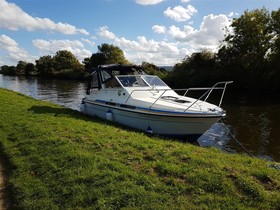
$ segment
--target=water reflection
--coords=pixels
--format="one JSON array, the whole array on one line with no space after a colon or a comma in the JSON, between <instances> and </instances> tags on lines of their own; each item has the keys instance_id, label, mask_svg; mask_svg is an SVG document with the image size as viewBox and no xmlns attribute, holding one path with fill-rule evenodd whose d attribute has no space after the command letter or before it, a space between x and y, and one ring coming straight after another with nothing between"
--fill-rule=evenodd
<instances>
[{"instance_id":1,"label":"water reflection","mask_svg":"<svg viewBox=\"0 0 280 210\"><path fill-rule=\"evenodd\" d=\"M51 102L65 106L72 109L79 110L80 103L85 94L86 87L84 82L71 81L59 80L53 80L43 79L31 77L27 78L23 76L15 76L17 77L9 76L5 76L0 74L0 87L6 88L14 91L19 92L37 99Z\"/></svg>"},{"instance_id":2,"label":"water reflection","mask_svg":"<svg viewBox=\"0 0 280 210\"><path fill-rule=\"evenodd\" d=\"M198 143L204 147L217 147L225 151L235 153L245 152L244 149L237 144L232 135L238 140L252 153L256 156L272 160L280 161L280 145L279 141L280 131L280 99L273 95L270 96L266 93L255 92L251 94L246 93L242 94L237 94L227 93L223 107L227 111L227 115L223 122L219 122L215 124L203 135L198 139ZM23 93L37 99L56 103L72 109L79 110L81 99L85 96L86 86L85 82L57 80L49 80L36 78L16 77L4 76L0 74L0 87Z\"/></svg>"},{"instance_id":3,"label":"water reflection","mask_svg":"<svg viewBox=\"0 0 280 210\"><path fill-rule=\"evenodd\" d=\"M264 97L261 103L257 100L253 104L251 100L246 104L240 104L228 105L224 108L227 110L227 116L225 120L227 125L238 140L252 153L256 156L266 159L280 161L280 146L279 142L280 130L279 122L280 118L280 105L278 101L275 101L275 96L273 104L271 101L264 103L265 99ZM233 148L238 152L245 151L240 147L234 145L235 141L229 141L227 144L228 147Z\"/></svg>"},{"instance_id":4,"label":"water reflection","mask_svg":"<svg viewBox=\"0 0 280 210\"><path fill-rule=\"evenodd\" d=\"M229 144L232 139L232 135L227 125L222 122L219 122L215 124L207 131L197 140L200 146L206 147L210 147L214 146L224 150L225 151L229 152L234 153L235 151Z\"/></svg>"}]
</instances>

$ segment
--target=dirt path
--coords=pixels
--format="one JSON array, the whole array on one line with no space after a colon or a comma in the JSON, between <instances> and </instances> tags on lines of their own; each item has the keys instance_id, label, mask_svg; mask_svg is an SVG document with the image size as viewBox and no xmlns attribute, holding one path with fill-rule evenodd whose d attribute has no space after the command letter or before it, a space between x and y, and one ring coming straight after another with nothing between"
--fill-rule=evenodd
<instances>
[{"instance_id":1,"label":"dirt path","mask_svg":"<svg viewBox=\"0 0 280 210\"><path fill-rule=\"evenodd\" d=\"M1 162L0 165L0 210L6 210L7 208L7 207L4 200L5 188L5 180L3 174L3 168Z\"/></svg>"},{"instance_id":2,"label":"dirt path","mask_svg":"<svg viewBox=\"0 0 280 210\"><path fill-rule=\"evenodd\" d=\"M5 210L14 208L13 207L12 203L12 199L11 195L8 190L7 183L5 177L5 173L7 161L5 161L5 157L4 159L1 153L0 154L0 210Z\"/></svg>"}]
</instances>

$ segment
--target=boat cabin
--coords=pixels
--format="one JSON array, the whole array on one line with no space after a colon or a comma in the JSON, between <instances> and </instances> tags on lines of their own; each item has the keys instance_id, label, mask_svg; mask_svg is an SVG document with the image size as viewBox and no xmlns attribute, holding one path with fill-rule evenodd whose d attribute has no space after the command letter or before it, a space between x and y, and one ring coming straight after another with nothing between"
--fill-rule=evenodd
<instances>
[{"instance_id":1,"label":"boat cabin","mask_svg":"<svg viewBox=\"0 0 280 210\"><path fill-rule=\"evenodd\" d=\"M168 88L168 86L160 79L157 76L147 75L145 71L139 66L131 65L126 65L114 64L112 65L103 65L93 69L88 86L87 90L87 94L90 94L90 89L99 89L97 90L108 88L118 88L139 87L163 87Z\"/></svg>"}]
</instances>

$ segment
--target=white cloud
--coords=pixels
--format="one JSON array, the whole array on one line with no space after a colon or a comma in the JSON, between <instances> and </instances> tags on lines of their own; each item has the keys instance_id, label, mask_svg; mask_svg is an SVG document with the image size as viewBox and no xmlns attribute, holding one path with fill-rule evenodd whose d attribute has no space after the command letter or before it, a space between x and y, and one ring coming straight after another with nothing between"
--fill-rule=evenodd
<instances>
[{"instance_id":1,"label":"white cloud","mask_svg":"<svg viewBox=\"0 0 280 210\"><path fill-rule=\"evenodd\" d=\"M164 1L165 0L136 0L137 5L138 4L145 5L153 5L158 4Z\"/></svg>"},{"instance_id":2,"label":"white cloud","mask_svg":"<svg viewBox=\"0 0 280 210\"><path fill-rule=\"evenodd\" d=\"M167 10L164 11L164 15L176 21L177 22L181 22L189 20L197 11L192 5L188 5L186 8L182 6L175 6L174 8L168 7Z\"/></svg>"},{"instance_id":3,"label":"white cloud","mask_svg":"<svg viewBox=\"0 0 280 210\"><path fill-rule=\"evenodd\" d=\"M231 13L227 16L231 18L231 17L238 16L240 14L235 12L230 12Z\"/></svg>"},{"instance_id":4,"label":"white cloud","mask_svg":"<svg viewBox=\"0 0 280 210\"><path fill-rule=\"evenodd\" d=\"M88 39L82 38L81 40L85 43L86 43L93 47L95 44L95 42L91 41Z\"/></svg>"},{"instance_id":5,"label":"white cloud","mask_svg":"<svg viewBox=\"0 0 280 210\"><path fill-rule=\"evenodd\" d=\"M79 29L72 25L66 23L62 23L60 22L56 23L49 19L50 18L45 18L33 17L28 14L15 4L13 3L9 3L4 0L0 0L0 6L1 10L0 15L0 28L4 28L6 29L13 30L26 29L27 31L44 30L55 31L68 35L76 34L80 34L89 35L89 33L84 29Z\"/></svg>"},{"instance_id":6,"label":"white cloud","mask_svg":"<svg viewBox=\"0 0 280 210\"><path fill-rule=\"evenodd\" d=\"M230 25L230 19L225 15L218 15L216 16L212 14L209 15L204 17L199 29L198 30L188 25L185 26L183 30L175 26L170 26L168 32L174 39L182 43L185 43L189 45L192 49L197 50L204 48L208 48L214 50L218 47L220 43L224 38L225 32L225 27L229 27Z\"/></svg>"},{"instance_id":7,"label":"white cloud","mask_svg":"<svg viewBox=\"0 0 280 210\"><path fill-rule=\"evenodd\" d=\"M58 51L63 50L67 50L71 52L81 61L85 58L88 57L90 57L92 54L89 50L85 49L83 43L77 40L49 40L51 41L40 39L35 39L37 40L33 40L33 45L38 48L43 55L53 55Z\"/></svg>"},{"instance_id":8,"label":"white cloud","mask_svg":"<svg viewBox=\"0 0 280 210\"><path fill-rule=\"evenodd\" d=\"M164 34L166 31L166 27L165 26L155 25L152 27L152 30L156 33L160 34Z\"/></svg>"},{"instance_id":9,"label":"white cloud","mask_svg":"<svg viewBox=\"0 0 280 210\"><path fill-rule=\"evenodd\" d=\"M13 65L17 63L20 61L34 62L35 58L34 56L29 55L29 53L23 49L19 47L17 42L11 38L3 34L1 35L0 36L0 49L4 51L2 51L4 56L0 58L0 63L7 65Z\"/></svg>"},{"instance_id":10,"label":"white cloud","mask_svg":"<svg viewBox=\"0 0 280 210\"><path fill-rule=\"evenodd\" d=\"M157 41L153 39L148 39L144 36L138 36L136 40L129 40L123 37L119 37L110 31L109 31L108 27L101 27L99 30L99 34L101 38L106 39L116 46L120 47L128 60L136 64L140 64L144 61L150 62L159 65L173 65L181 61L185 56L202 49L217 50L221 42L224 38L225 31L224 28L230 26L230 19L225 15L215 15L211 14L204 17L199 29L196 29L189 25L185 25L183 29L180 28L174 25L170 26L168 29L163 26L162 27L166 29L161 31L166 35L170 35L176 42L167 41ZM154 32L160 28L162 28L157 25L153 27ZM114 34L109 36L108 34Z\"/></svg>"},{"instance_id":11,"label":"white cloud","mask_svg":"<svg viewBox=\"0 0 280 210\"><path fill-rule=\"evenodd\" d=\"M182 3L187 3L191 0L181 0Z\"/></svg>"},{"instance_id":12,"label":"white cloud","mask_svg":"<svg viewBox=\"0 0 280 210\"><path fill-rule=\"evenodd\" d=\"M180 28L173 25L169 27L169 31L168 31L170 35L178 41L184 41L184 40L186 37L188 33L187 31L181 31L181 29Z\"/></svg>"},{"instance_id":13,"label":"white cloud","mask_svg":"<svg viewBox=\"0 0 280 210\"><path fill-rule=\"evenodd\" d=\"M104 27L100 27L98 33L98 35L106 39L115 39L116 35L115 37L115 34L109 31L107 26L102 26Z\"/></svg>"},{"instance_id":14,"label":"white cloud","mask_svg":"<svg viewBox=\"0 0 280 210\"><path fill-rule=\"evenodd\" d=\"M177 42L173 43L161 41L156 41L152 39L148 40L145 36L138 36L136 40L129 40L123 37L119 37L115 35L113 36L107 36L107 34L113 33L109 31L108 27L101 27L99 30L101 38L110 40L114 45L120 47L123 51L127 59L132 62L136 64L140 64L144 61L152 63L156 65L173 65L177 63L182 61L182 60L190 51L185 48L179 49Z\"/></svg>"}]
</instances>

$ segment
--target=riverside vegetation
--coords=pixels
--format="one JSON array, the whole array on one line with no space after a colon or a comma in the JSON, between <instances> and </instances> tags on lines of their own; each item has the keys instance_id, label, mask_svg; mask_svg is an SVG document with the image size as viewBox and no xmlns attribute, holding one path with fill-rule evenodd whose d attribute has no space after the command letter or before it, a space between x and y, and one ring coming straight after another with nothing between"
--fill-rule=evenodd
<instances>
[{"instance_id":1,"label":"riverside vegetation","mask_svg":"<svg viewBox=\"0 0 280 210\"><path fill-rule=\"evenodd\" d=\"M160 68L151 63L143 62L142 67L149 74L156 74L162 78L171 88L182 88L198 86L208 86L213 84L218 81L234 81L232 87L238 91L243 91L244 89L259 90L280 90L280 8L274 12L263 8L250 11L246 10L240 17L233 19L230 28L224 27L225 35L224 40L221 40L219 48L217 52L212 52L203 48L200 52L195 52L190 55L186 55L182 61L174 65L169 71L165 71L165 68ZM104 64L115 64L113 63L127 64L132 63L126 59L123 51L118 47L111 44L104 43L98 46L98 51L90 57L84 59L81 64L77 58L70 52L66 50L57 51L53 56L49 55L43 56L35 61L36 65L22 61L18 62L17 66L9 66L5 65L1 67L0 73L14 75L18 74L29 75L36 75L43 78L47 77L65 79L83 79L87 77L93 67Z\"/></svg>"},{"instance_id":2,"label":"riverside vegetation","mask_svg":"<svg viewBox=\"0 0 280 210\"><path fill-rule=\"evenodd\" d=\"M187 143L155 137L151 137L96 118L91 118L76 111L43 101L39 101L12 91L0 89L0 128L1 152L6 159L5 169L8 189L12 197L13 208L26 209L112 209L129 208L162 209L168 208L175 209L279 209L280 201L280 171L276 167L278 163L271 162L238 154L226 154L216 149L202 148Z\"/></svg>"}]
</instances>

